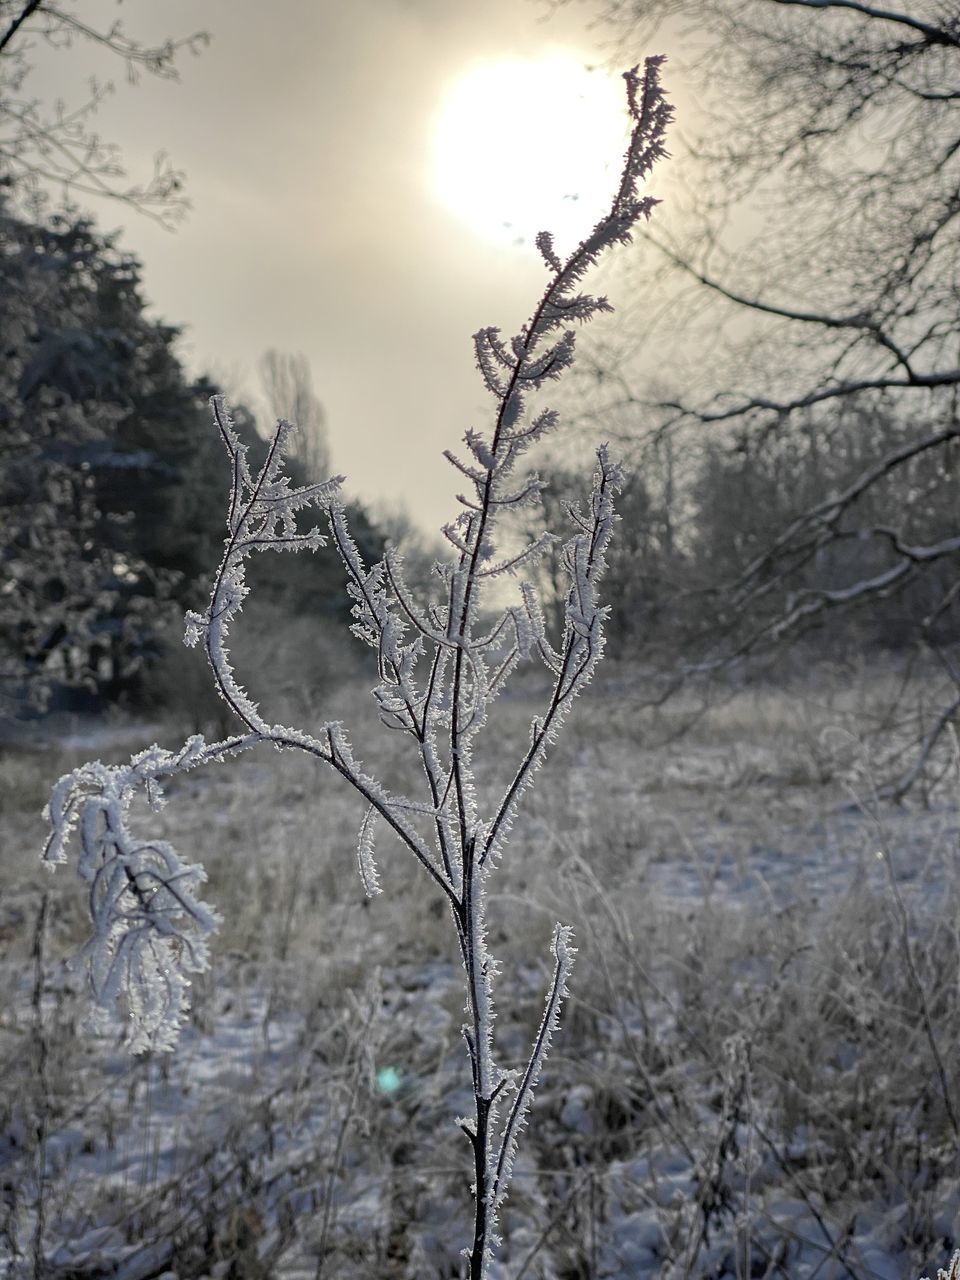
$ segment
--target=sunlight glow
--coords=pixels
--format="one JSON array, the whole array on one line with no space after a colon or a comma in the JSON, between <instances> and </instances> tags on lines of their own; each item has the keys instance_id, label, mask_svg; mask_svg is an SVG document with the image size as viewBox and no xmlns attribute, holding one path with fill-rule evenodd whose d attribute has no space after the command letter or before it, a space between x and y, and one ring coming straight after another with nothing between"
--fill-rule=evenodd
<instances>
[{"instance_id":1,"label":"sunlight glow","mask_svg":"<svg viewBox=\"0 0 960 1280\"><path fill-rule=\"evenodd\" d=\"M435 193L442 203L484 237L504 243L531 245L538 230L551 230L560 249L571 249L606 210L628 132L625 97L620 80L598 69L591 70L571 51L555 51L536 58L513 57L477 63L454 82L441 108L433 140L432 167Z\"/></svg>"}]
</instances>

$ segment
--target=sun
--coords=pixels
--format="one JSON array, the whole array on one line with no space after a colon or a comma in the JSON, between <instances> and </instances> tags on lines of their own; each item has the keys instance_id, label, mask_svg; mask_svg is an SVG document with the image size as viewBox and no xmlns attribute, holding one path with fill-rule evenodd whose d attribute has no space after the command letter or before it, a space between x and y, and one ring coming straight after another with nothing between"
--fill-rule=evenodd
<instances>
[{"instance_id":1,"label":"sun","mask_svg":"<svg viewBox=\"0 0 960 1280\"><path fill-rule=\"evenodd\" d=\"M535 58L509 57L475 63L453 82L437 116L432 149L433 188L437 199L484 238L503 243L532 244L538 230L551 230L560 249L573 247L605 211L612 194L611 184L618 170L627 131L624 91L617 79L598 69L591 69L572 51L554 51Z\"/></svg>"}]
</instances>

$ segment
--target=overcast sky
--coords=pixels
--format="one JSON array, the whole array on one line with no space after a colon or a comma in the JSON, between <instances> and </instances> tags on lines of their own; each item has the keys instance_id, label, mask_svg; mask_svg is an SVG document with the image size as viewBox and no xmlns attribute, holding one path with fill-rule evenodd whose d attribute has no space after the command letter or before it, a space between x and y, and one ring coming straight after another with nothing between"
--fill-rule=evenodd
<instances>
[{"instance_id":1,"label":"overcast sky","mask_svg":"<svg viewBox=\"0 0 960 1280\"><path fill-rule=\"evenodd\" d=\"M571 67L601 64L609 57L608 31L589 27L597 6L576 2L555 13L531 0L218 0L84 0L84 19L107 23L119 14L130 34L150 40L208 29L212 43L198 58L184 57L179 84L144 78L137 88L127 86L119 69L84 46L42 57L33 81L34 93L73 100L91 73L117 80L116 92L100 113L101 134L122 146L132 177L145 175L154 152L163 148L186 173L193 210L173 235L115 204L94 208L103 228L123 227L123 245L144 260L144 291L157 316L186 328L180 351L191 372L207 371L252 399L257 361L266 348L305 352L328 416L334 468L348 475L348 490L366 499L403 499L420 524L433 529L454 513L455 477L440 456L470 426L483 426L489 412L472 362L471 333L490 323L515 333L542 289L544 270L535 251L489 225L497 206L472 219L456 199L456 188L472 179L469 164L443 186L435 140L469 77L514 56L541 61L566 55ZM491 115L505 162L520 151L535 158L564 104L548 78L536 110L522 104L505 118ZM549 226L575 206L586 230L599 212L588 197L596 178L577 169L587 162L571 138L558 152L572 167L560 180L568 203L547 208L537 224ZM616 164L623 139L599 124L590 162ZM474 123L467 130L457 163L474 155L483 172L483 134ZM581 82L572 72L569 93L589 109ZM518 220L529 214L530 192L520 197ZM505 186L518 189L522 180L515 170ZM485 185L474 199L485 210Z\"/></svg>"}]
</instances>

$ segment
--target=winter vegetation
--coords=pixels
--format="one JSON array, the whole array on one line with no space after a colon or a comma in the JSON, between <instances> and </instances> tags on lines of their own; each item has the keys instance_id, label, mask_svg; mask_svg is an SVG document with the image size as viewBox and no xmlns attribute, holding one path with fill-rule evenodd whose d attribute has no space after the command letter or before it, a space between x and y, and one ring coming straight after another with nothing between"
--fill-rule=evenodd
<instances>
[{"instance_id":1,"label":"winter vegetation","mask_svg":"<svg viewBox=\"0 0 960 1280\"><path fill-rule=\"evenodd\" d=\"M695 697L645 711L643 677L604 661L523 805L490 895L490 945L503 964L496 1039L506 1065L519 1064L541 1020L552 926L557 917L574 926L579 950L570 993L504 1203L495 1276L663 1277L934 1277L956 1246L957 1013L957 763L918 803L893 808L873 795L887 762L863 743L857 728L882 711L897 675L844 664L811 677L801 663L709 710L683 739L675 736ZM224 1276L456 1277L472 1206L462 1138L453 1124L472 1102L463 1067L463 971L451 942L445 897L411 877L398 849L383 847L381 895L369 904L352 869L364 806L304 755L248 752L225 767L173 777L166 809L153 815L141 796L132 809L155 837L201 853L209 878L203 893L223 914L208 973L195 975L176 1053L131 1055L111 1036L89 1034L89 994L83 969L67 964L90 932L73 877L49 877L36 863L46 785L58 762L48 751L6 751L0 771L0 835L5 851L0 933L7 998L1 1030L4 1207L0 1251L11 1275L33 1274L38 1209L49 1275ZM332 713L357 725L357 752L399 792L414 786L419 768L384 744L362 679L327 692ZM498 704L503 761L492 761L485 792L496 795L548 688L532 668ZM120 727L59 745L60 772L99 752L118 759L126 746ZM173 752L179 726L169 721L155 735ZM929 673L929 705L942 693ZM296 666L296 647L277 661Z\"/></svg>"},{"instance_id":2,"label":"winter vegetation","mask_svg":"<svg viewBox=\"0 0 960 1280\"><path fill-rule=\"evenodd\" d=\"M639 326L627 318L580 359L592 421L621 446L651 501L641 618L652 595L673 645L673 604L679 594L691 603L680 646L686 669L713 669L777 651L785 637L830 636L830 644L934 653L955 684L958 622L956 483L958 360L958 178L960 174L960 16L956 3L926 0L895 7L824 0L615 0L603 10L609 33L626 47L642 46L666 23L683 32L683 72L692 99L704 108L676 138L676 160L688 179L668 219L642 232L643 252L630 259L631 294L638 318L657 313L658 324ZM902 770L881 781L894 794L910 783L930 744L923 736ZM954 695L944 702L938 734L945 733L959 706ZM639 342L647 348L642 371L633 357Z\"/></svg>"},{"instance_id":3,"label":"winter vegetation","mask_svg":"<svg viewBox=\"0 0 960 1280\"><path fill-rule=\"evenodd\" d=\"M670 140L688 182L661 219L637 187L664 148L658 58L626 78L633 134L611 211L566 259L541 235L547 287L516 337L483 329L474 342L491 418L449 455L461 511L437 547L398 509L364 510L331 473L325 410L303 355L267 350L252 398L183 371L175 327L149 317L137 259L76 208L91 191L172 226L186 210L180 173L164 157L143 181L92 128L98 98L48 109L28 88L35 42L100 45L129 73L168 77L205 36L143 44L120 26L96 29L70 0L0 0L0 975L0 1280L750 1280L959 1280L960 785L956 472L957 14L940 3L895 12L836 0L616 0L604 16L631 49L652 45L657 22L697 24L684 72L707 110ZM623 265L617 317L571 331L610 306L579 283L600 256Z\"/></svg>"},{"instance_id":4,"label":"winter vegetation","mask_svg":"<svg viewBox=\"0 0 960 1280\"><path fill-rule=\"evenodd\" d=\"M156 811L169 779L263 745L305 753L336 771L367 804L358 837L358 870L368 897L381 892L374 851L378 824L397 836L446 900L466 978L466 1042L473 1096L472 1114L457 1120L471 1147L475 1209L472 1242L463 1250L472 1280L489 1277L500 1211L511 1183L519 1140L558 1023L575 952L570 926L554 925L545 1008L529 1054L519 1067L501 1067L495 1052L493 985L499 968L487 945L489 887L526 791L602 652L603 611L596 598L622 475L601 446L587 503L569 510L574 532L562 549L569 584L559 648L548 643L535 588L523 578L517 600L489 618L483 610L483 590L537 558L557 535L545 530L517 554L505 552L497 532L501 512L536 503L543 483L534 471L518 476L518 463L558 422L554 409L530 410L528 400L572 364L576 324L611 309L606 299L575 291L584 275L611 245L629 242L634 224L649 216L656 201L637 190L662 154L671 111L659 85L660 58L647 58L642 78L636 68L625 74L632 131L611 209L564 261L546 231L537 243L551 278L526 325L508 342L492 327L474 336L477 365L496 409L490 433L465 432L466 457L446 456L467 484L459 516L442 530L456 556L435 566L441 589L432 599L415 600L405 583L399 557L389 552L372 568L363 564L338 495L340 479L294 487L282 467L293 425L281 418L256 474L220 395L212 398L213 418L228 457L231 480L224 553L206 612L187 611L186 644L203 646L218 691L239 723L238 732L210 744L196 733L176 752L149 747L124 766L84 765L60 778L45 812L52 828L42 856L50 866L67 862L75 838L78 873L87 886L93 933L84 951L92 994L103 1012L120 1005L131 1051L172 1050L187 1012L191 977L209 968L208 940L220 918L198 895L206 874L201 865L183 862L169 842L137 835L127 815L138 794ZM226 642L247 593L246 562L255 552L317 550L328 542L319 528L301 523L313 507L326 515L331 541L346 570L356 635L376 651L379 682L374 690L382 726L411 738L423 776L420 796L393 793L360 765L343 722L329 719L314 732L269 722L236 679ZM552 689L498 801L485 812L479 805L474 754L494 702L519 661L540 660L552 679Z\"/></svg>"}]
</instances>

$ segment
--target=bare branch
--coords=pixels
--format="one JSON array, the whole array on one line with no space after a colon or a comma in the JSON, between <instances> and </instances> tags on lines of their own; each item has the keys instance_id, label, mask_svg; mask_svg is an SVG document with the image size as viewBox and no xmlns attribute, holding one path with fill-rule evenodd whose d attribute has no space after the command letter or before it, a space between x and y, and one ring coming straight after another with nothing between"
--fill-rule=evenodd
<instances>
[{"instance_id":1,"label":"bare branch","mask_svg":"<svg viewBox=\"0 0 960 1280\"><path fill-rule=\"evenodd\" d=\"M772 0L773 3L784 5L799 6L815 10L824 10L835 8L851 10L860 13L869 18L904 26L920 33L932 44L960 48L960 36L944 28L935 26L905 13L897 11L881 9L861 3L857 0Z\"/></svg>"},{"instance_id":2,"label":"bare branch","mask_svg":"<svg viewBox=\"0 0 960 1280\"><path fill-rule=\"evenodd\" d=\"M0 53L1 55L13 39L19 29L40 7L44 0L29 0L23 10L11 23L0 39Z\"/></svg>"}]
</instances>

